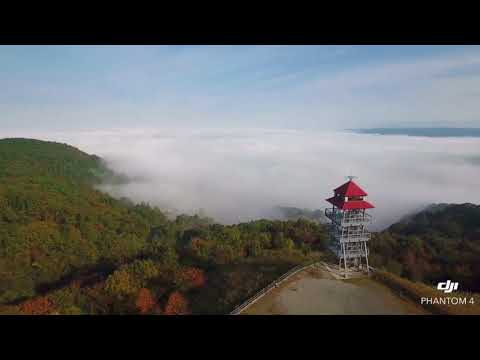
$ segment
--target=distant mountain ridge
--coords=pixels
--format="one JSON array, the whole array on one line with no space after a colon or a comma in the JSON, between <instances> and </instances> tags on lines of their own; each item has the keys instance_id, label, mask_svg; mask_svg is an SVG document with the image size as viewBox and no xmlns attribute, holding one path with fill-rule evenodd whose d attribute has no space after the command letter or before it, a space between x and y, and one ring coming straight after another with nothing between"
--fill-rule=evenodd
<instances>
[{"instance_id":1,"label":"distant mountain ridge","mask_svg":"<svg viewBox=\"0 0 480 360\"><path fill-rule=\"evenodd\" d=\"M280 219L289 220L296 220L301 218L306 219L320 223L327 223L328 221L324 213L324 210L319 209L313 210L305 208L302 209L300 208L288 206L277 206L273 209Z\"/></svg>"},{"instance_id":2,"label":"distant mountain ridge","mask_svg":"<svg viewBox=\"0 0 480 360\"><path fill-rule=\"evenodd\" d=\"M353 129L347 129L347 131L352 131L358 133L368 134L391 135L404 135L408 136L429 137L480 137L480 128L457 128L439 127L437 128L433 127L431 128L375 128Z\"/></svg>"},{"instance_id":3,"label":"distant mountain ridge","mask_svg":"<svg viewBox=\"0 0 480 360\"><path fill-rule=\"evenodd\" d=\"M421 206L407 214L401 217L396 223L407 223L413 220L417 214L418 214L425 211L426 212L434 212L442 210L452 204L444 203L440 203L438 204L432 204Z\"/></svg>"}]
</instances>

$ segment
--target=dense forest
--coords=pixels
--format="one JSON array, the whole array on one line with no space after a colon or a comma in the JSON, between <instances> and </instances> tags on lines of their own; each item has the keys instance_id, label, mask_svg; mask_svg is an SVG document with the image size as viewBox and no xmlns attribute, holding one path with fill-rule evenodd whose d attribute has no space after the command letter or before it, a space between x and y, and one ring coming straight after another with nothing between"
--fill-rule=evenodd
<instances>
[{"instance_id":1,"label":"dense forest","mask_svg":"<svg viewBox=\"0 0 480 360\"><path fill-rule=\"evenodd\" d=\"M385 269L393 273L414 281L424 282L432 284L449 279L460 283L461 290L466 291L480 292L480 206L471 204L439 204L428 208L419 213L391 226L386 230L374 236L370 243L371 254L370 258L371 264Z\"/></svg>"},{"instance_id":2,"label":"dense forest","mask_svg":"<svg viewBox=\"0 0 480 360\"><path fill-rule=\"evenodd\" d=\"M182 215L171 221L157 208L144 204L134 204L125 199L115 199L97 190L96 185L106 181L115 181L115 175L107 169L99 157L89 155L65 144L26 139L2 139L0 143L0 313L27 314L217 314L228 313L240 302L293 266L318 259L327 242L325 226L303 219L292 221L273 221L261 220L229 226L219 225L206 218Z\"/></svg>"}]
</instances>

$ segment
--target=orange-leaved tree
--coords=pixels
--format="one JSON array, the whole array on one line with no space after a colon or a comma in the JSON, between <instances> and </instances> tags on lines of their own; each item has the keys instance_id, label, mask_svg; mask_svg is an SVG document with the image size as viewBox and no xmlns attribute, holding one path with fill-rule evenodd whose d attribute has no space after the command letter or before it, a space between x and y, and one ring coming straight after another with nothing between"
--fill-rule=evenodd
<instances>
[{"instance_id":1,"label":"orange-leaved tree","mask_svg":"<svg viewBox=\"0 0 480 360\"><path fill-rule=\"evenodd\" d=\"M176 279L177 284L179 284L184 290L190 288L194 288L203 287L206 282L206 277L203 270L193 267L185 267L180 270L177 274Z\"/></svg>"},{"instance_id":2,"label":"orange-leaved tree","mask_svg":"<svg viewBox=\"0 0 480 360\"><path fill-rule=\"evenodd\" d=\"M145 314L152 310L155 306L156 302L150 291L146 288L141 288L138 293L137 298L135 304L140 313Z\"/></svg>"},{"instance_id":3,"label":"orange-leaved tree","mask_svg":"<svg viewBox=\"0 0 480 360\"><path fill-rule=\"evenodd\" d=\"M23 314L30 315L46 315L50 314L54 311L54 307L53 303L49 298L45 297L39 297L37 298L26 301L20 305L20 310Z\"/></svg>"},{"instance_id":4,"label":"orange-leaved tree","mask_svg":"<svg viewBox=\"0 0 480 360\"><path fill-rule=\"evenodd\" d=\"M167 315L184 315L189 314L188 303L187 301L181 293L177 291L173 291L175 292L171 293L166 304L164 314Z\"/></svg>"}]
</instances>

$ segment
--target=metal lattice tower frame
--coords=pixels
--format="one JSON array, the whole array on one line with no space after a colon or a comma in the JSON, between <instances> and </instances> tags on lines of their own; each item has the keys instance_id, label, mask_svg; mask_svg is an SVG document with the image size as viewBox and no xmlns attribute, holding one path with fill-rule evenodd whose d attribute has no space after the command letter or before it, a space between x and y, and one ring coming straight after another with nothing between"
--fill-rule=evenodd
<instances>
[{"instance_id":1,"label":"metal lattice tower frame","mask_svg":"<svg viewBox=\"0 0 480 360\"><path fill-rule=\"evenodd\" d=\"M356 267L361 265L364 257L367 270L369 272L368 257L368 248L367 243L370 239L371 234L366 228L371 219L371 215L367 214L365 209L355 210L341 210L334 207L331 209L326 209L326 216L332 221L330 234L332 240L331 249L339 259L339 266L343 263L346 275L348 266L352 265Z\"/></svg>"}]
</instances>

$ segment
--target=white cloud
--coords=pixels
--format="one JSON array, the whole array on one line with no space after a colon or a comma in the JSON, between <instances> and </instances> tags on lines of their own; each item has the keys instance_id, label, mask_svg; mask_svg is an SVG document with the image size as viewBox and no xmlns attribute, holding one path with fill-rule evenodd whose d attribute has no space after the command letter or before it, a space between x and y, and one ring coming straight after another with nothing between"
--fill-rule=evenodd
<instances>
[{"instance_id":1,"label":"white cloud","mask_svg":"<svg viewBox=\"0 0 480 360\"><path fill-rule=\"evenodd\" d=\"M126 196L138 201L145 201L159 206L190 212L203 208L210 215L223 222L238 222L270 215L272 206L281 205L312 208L322 208L328 205L324 200L331 195L332 189L345 181L344 175L353 174L359 177L358 181L370 195L369 199L377 206L373 211L376 227L385 226L420 206L436 202L467 202L480 203L477 180L480 176L480 140L472 138L424 138L351 134L344 133L262 129L144 129L96 131L21 135L70 143L85 151L102 156L114 170L128 174L137 180L129 184L108 190L117 196Z\"/></svg>"}]
</instances>

